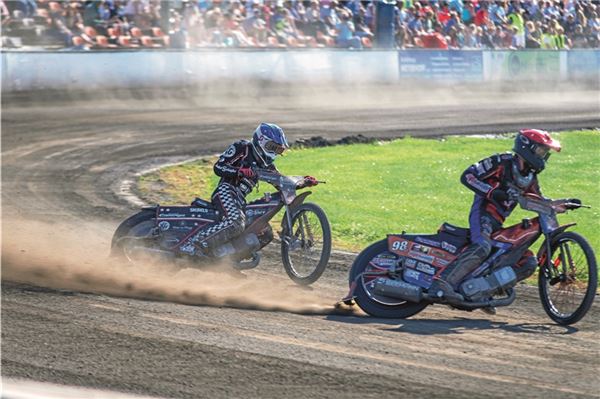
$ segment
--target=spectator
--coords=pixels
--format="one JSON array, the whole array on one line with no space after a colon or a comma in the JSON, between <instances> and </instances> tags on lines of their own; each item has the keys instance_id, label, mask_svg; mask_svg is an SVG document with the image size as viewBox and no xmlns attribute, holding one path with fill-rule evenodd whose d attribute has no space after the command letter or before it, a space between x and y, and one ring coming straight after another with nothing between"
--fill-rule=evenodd
<instances>
[{"instance_id":1,"label":"spectator","mask_svg":"<svg viewBox=\"0 0 600 399\"><path fill-rule=\"evenodd\" d=\"M546 25L543 28L541 38L541 48L544 49L556 49L556 42L554 37L555 35L554 29L552 26Z\"/></svg>"},{"instance_id":2,"label":"spectator","mask_svg":"<svg viewBox=\"0 0 600 399\"><path fill-rule=\"evenodd\" d=\"M481 47L481 43L479 41L479 37L477 32L479 28L472 22L468 27L464 29L464 47L468 49L476 49Z\"/></svg>"},{"instance_id":3,"label":"spectator","mask_svg":"<svg viewBox=\"0 0 600 399\"><path fill-rule=\"evenodd\" d=\"M540 36L540 32L536 29L533 21L527 21L525 29L525 47L531 49L539 49L541 46Z\"/></svg>"},{"instance_id":4,"label":"spectator","mask_svg":"<svg viewBox=\"0 0 600 399\"><path fill-rule=\"evenodd\" d=\"M489 7L489 17L492 22L496 25L500 25L505 24L508 22L506 18L506 5L505 1L496 1Z\"/></svg>"},{"instance_id":5,"label":"spectator","mask_svg":"<svg viewBox=\"0 0 600 399\"><path fill-rule=\"evenodd\" d=\"M525 24L524 19L522 13L522 9L518 6L513 8L512 12L508 15L507 19L512 27L512 33L514 38L513 43L514 48L525 48Z\"/></svg>"},{"instance_id":6,"label":"spectator","mask_svg":"<svg viewBox=\"0 0 600 399\"><path fill-rule=\"evenodd\" d=\"M348 48L361 49L362 47L361 39L355 34L355 28L350 15L346 12L342 12L340 15L340 22L337 27L338 34L337 39L337 45L344 48Z\"/></svg>"}]
</instances>

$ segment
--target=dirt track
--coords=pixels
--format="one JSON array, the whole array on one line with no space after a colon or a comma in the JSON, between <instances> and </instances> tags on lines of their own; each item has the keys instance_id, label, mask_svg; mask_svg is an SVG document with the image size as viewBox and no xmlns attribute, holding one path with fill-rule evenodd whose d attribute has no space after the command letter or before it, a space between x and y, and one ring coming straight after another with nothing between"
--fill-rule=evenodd
<instances>
[{"instance_id":1,"label":"dirt track","mask_svg":"<svg viewBox=\"0 0 600 399\"><path fill-rule=\"evenodd\" d=\"M142 282L136 271L118 271L103 263L113 228L134 209L119 195L123 180L131 179L135 172L155 165L222 151L232 140L247 137L260 119L280 123L292 139L321 135L333 138L359 133L376 137L505 132L528 126L556 129L600 126L597 91L551 94L463 93L460 101L451 92L409 93L391 101L374 101L321 98L310 107L291 100L255 97L254 105L201 106L189 101L109 101L35 105L3 99L2 128L3 281L2 286L2 377L15 377L169 397L299 397L529 397L552 398L599 397L600 387L600 333L598 303L583 321L569 328L552 325L542 309L535 291L522 288L515 304L490 317L480 312L466 313L435 305L411 320L380 320L364 316L328 314L331 305L345 293L348 260L340 258L311 292L292 287L275 259L248 273L248 281L189 273L150 275ZM19 242L12 229L20 220L45 222L38 237L32 224L22 222ZM248 290L248 300L227 291L229 283ZM79 222L87 228L78 241L68 230ZM79 255L75 262L57 256L68 250ZM285 311L254 311L282 304ZM178 291L184 290L204 294L186 297ZM167 299L163 301L135 299L143 297ZM251 294L251 288L272 293Z\"/></svg>"}]
</instances>

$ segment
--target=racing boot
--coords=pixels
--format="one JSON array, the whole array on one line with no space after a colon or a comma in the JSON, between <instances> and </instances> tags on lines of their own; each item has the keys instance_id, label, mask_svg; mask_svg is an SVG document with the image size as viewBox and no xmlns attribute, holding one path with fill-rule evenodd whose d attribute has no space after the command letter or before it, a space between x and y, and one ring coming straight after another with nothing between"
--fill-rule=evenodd
<instances>
[{"instance_id":1,"label":"racing boot","mask_svg":"<svg viewBox=\"0 0 600 399\"><path fill-rule=\"evenodd\" d=\"M445 299L448 303L453 304L457 304L461 303L465 301L464 297L459 293L455 291L451 284L446 281L440 277L434 281L428 290L429 297L433 299Z\"/></svg>"},{"instance_id":2,"label":"racing boot","mask_svg":"<svg viewBox=\"0 0 600 399\"><path fill-rule=\"evenodd\" d=\"M452 262L432 284L428 290L429 296L433 299L440 298L445 298L450 304L464 302L465 298L455 290L458 286L467 275L476 269L487 256L490 250L486 241L484 244L474 243L465 249L454 262Z\"/></svg>"}]
</instances>

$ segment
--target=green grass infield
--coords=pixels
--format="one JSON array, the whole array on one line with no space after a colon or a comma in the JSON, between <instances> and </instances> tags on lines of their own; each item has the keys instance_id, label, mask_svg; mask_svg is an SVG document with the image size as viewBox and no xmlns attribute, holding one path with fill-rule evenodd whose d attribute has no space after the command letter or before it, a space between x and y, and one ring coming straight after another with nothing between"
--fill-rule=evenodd
<instances>
[{"instance_id":1,"label":"green grass infield","mask_svg":"<svg viewBox=\"0 0 600 399\"><path fill-rule=\"evenodd\" d=\"M291 150L277 160L278 169L286 175L311 175L327 183L310 189L314 193L306 200L319 204L330 218L335 248L356 251L377 240L384 238L387 233L409 232L418 233L434 233L444 221L468 228L468 215L474 194L459 182L462 173L469 165L493 154L511 151L514 134L491 137L468 137L454 136L437 139L422 139L409 137L387 142ZM571 229L586 237L596 252L600 246L600 131L565 131L554 135L562 144L562 152L551 155L545 171L538 176L543 194L551 198L577 197L592 208L573 211L558 216L561 223L577 222L577 226ZM215 159L208 159L165 168L141 177L138 186L140 192L147 201L162 203L189 203L196 195L208 199L218 180L211 170ZM517 223L522 219L535 217L536 214L517 208L506 222L505 227ZM255 198L275 189L265 183L261 183L258 190L249 199Z\"/></svg>"}]
</instances>

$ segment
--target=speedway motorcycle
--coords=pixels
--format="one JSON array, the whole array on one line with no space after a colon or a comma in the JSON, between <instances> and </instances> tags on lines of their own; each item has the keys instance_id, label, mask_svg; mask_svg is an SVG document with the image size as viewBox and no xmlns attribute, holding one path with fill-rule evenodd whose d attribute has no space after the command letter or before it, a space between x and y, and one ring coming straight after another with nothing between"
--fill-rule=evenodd
<instances>
[{"instance_id":1,"label":"speedway motorcycle","mask_svg":"<svg viewBox=\"0 0 600 399\"><path fill-rule=\"evenodd\" d=\"M595 254L585 238L574 232L567 232L575 223L559 225L556 214L583 207L581 203L568 200L551 200L530 194L518 193L516 198L521 208L539 214L535 218L501 229L492 235L492 251L488 258L475 270L464 278L458 289L463 298L452 298L451 302L443 296L443 292L427 292L432 283L469 243L469 230L444 223L435 235L411 234L391 234L385 239L371 245L362 251L355 260L351 268L349 277L350 293L340 302L351 306L355 303L364 311L373 316L385 318L405 318L415 315L431 304L442 303L457 309L469 311L479 308L509 306L515 299L515 288L517 277L514 267L523 254L542 234L544 239L537 253L539 293L543 307L550 318L560 325L570 325L580 320L591 307L597 288L597 268Z\"/></svg>"},{"instance_id":2,"label":"speedway motorcycle","mask_svg":"<svg viewBox=\"0 0 600 399\"><path fill-rule=\"evenodd\" d=\"M258 179L271 185L277 190L249 203L245 206L246 224L245 231L238 237L215 248L210 256L204 257L180 255L177 250L179 246L206 226L220 220L221 216L211 202L198 198L189 206L158 205L144 208L121 223L112 237L111 255L120 256L133 263L142 262L149 259L174 260L183 257L194 266L204 263L213 263L218 260L227 259L235 269L242 270L255 268L260 262L260 250L274 239L273 230L269 222L281 209L285 209L279 233L281 241L281 254L284 268L289 277L298 285L309 285L316 281L323 273L329 260L331 249L331 232L327 216L319 206L313 203L304 202L310 191L304 191L298 195L297 190L304 187L307 181L301 176L285 176L272 171L256 169Z\"/></svg>"}]
</instances>

